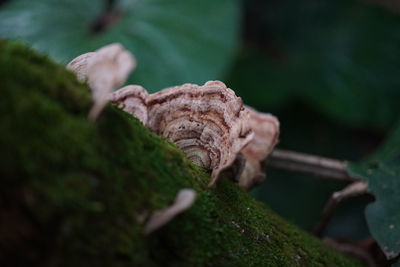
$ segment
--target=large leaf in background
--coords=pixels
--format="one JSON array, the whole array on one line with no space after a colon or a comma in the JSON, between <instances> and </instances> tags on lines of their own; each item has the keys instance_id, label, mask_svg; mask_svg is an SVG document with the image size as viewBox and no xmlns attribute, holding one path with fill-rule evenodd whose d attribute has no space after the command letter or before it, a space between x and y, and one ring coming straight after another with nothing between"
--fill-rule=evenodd
<instances>
[{"instance_id":1,"label":"large leaf in background","mask_svg":"<svg viewBox=\"0 0 400 267\"><path fill-rule=\"evenodd\" d=\"M400 253L400 124L380 150L362 163L351 165L349 169L353 174L359 176L367 181L370 192L375 195L376 201L368 206L365 213L370 230L373 236L378 242L388 258L392 258Z\"/></svg>"},{"instance_id":2,"label":"large leaf in background","mask_svg":"<svg viewBox=\"0 0 400 267\"><path fill-rule=\"evenodd\" d=\"M91 33L90 28L94 21L102 14L106 1L96 0L12 0L0 7L0 38L21 39L31 44L34 48L48 53L59 61L66 63L78 55L86 52L95 50L104 45L115 42L120 42L129 50L134 53L138 61L138 68L128 82L140 84L150 91L154 91L168 86L189 82L200 83L220 77L230 62L232 55L237 43L237 31L239 20L239 5L237 0L120 0L116 9L121 15L110 27L99 33Z\"/></svg>"},{"instance_id":3,"label":"large leaf in background","mask_svg":"<svg viewBox=\"0 0 400 267\"><path fill-rule=\"evenodd\" d=\"M398 101L400 94L400 15L371 4L355 0L326 0L322 1L308 0L293 1L289 0L274 0L270 1L250 0L247 7L247 40L251 45L245 47L229 77L229 84L239 92L247 102L265 110L272 107L279 107L294 99L301 99L331 117L353 126L370 126L378 128L389 126L398 119Z\"/></svg>"}]
</instances>

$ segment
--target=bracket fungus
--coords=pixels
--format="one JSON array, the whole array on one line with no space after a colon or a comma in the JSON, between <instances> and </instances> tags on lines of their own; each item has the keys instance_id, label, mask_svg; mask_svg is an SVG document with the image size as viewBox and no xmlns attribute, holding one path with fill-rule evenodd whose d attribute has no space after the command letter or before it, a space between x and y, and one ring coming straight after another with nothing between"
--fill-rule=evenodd
<instances>
[{"instance_id":1,"label":"bracket fungus","mask_svg":"<svg viewBox=\"0 0 400 267\"><path fill-rule=\"evenodd\" d=\"M175 143L187 156L194 163L207 169L212 170L210 186L214 185L220 173L231 165L239 153L253 138L253 134L248 124L249 112L244 106L241 99L230 89L226 87L224 83L217 81L210 81L201 86L190 84L185 84L181 86L170 87L150 95L141 87L127 86L113 93L110 101L116 104L124 110L137 117L151 130L157 134L166 138ZM142 113L147 107L147 116Z\"/></svg>"},{"instance_id":2,"label":"bracket fungus","mask_svg":"<svg viewBox=\"0 0 400 267\"><path fill-rule=\"evenodd\" d=\"M145 234L149 234L154 231L166 224L179 214L190 208L193 204L196 198L196 192L192 189L181 189L178 193L172 205L164 209L156 211L152 214L146 223L143 230Z\"/></svg>"},{"instance_id":3,"label":"bracket fungus","mask_svg":"<svg viewBox=\"0 0 400 267\"><path fill-rule=\"evenodd\" d=\"M149 95L147 91L141 86L137 85L128 85L112 93L109 97L110 102L117 105L120 108L138 119L145 125L147 125L148 115L147 103L147 99Z\"/></svg>"},{"instance_id":4,"label":"bracket fungus","mask_svg":"<svg viewBox=\"0 0 400 267\"><path fill-rule=\"evenodd\" d=\"M245 160L245 166L239 178L239 186L246 188L251 188L265 180L266 176L262 164L267 157L269 153L271 153L273 149L279 140L279 122L277 118L271 114L259 112L247 105L246 108L250 114L249 125L254 134L252 139L247 146L243 148L241 152Z\"/></svg>"},{"instance_id":5,"label":"bracket fungus","mask_svg":"<svg viewBox=\"0 0 400 267\"><path fill-rule=\"evenodd\" d=\"M80 81L87 81L92 91L92 95L94 104L90 112L89 117L92 119L96 119L108 101L108 95L115 89L123 84L126 80L130 73L136 67L136 61L132 54L124 49L121 44L114 43L101 48L94 52L90 52L82 55L74 59L67 65L67 69L71 70L76 73L77 76Z\"/></svg>"},{"instance_id":6,"label":"bracket fungus","mask_svg":"<svg viewBox=\"0 0 400 267\"><path fill-rule=\"evenodd\" d=\"M103 107L109 101L133 116L137 118L153 132L175 143L187 156L194 163L212 171L209 186L214 186L221 172L230 168L236 171L235 176L239 178L239 185L245 188L249 188L263 180L265 176L262 170L262 163L278 141L279 131L279 121L272 115L259 112L243 104L242 99L222 82L218 81L210 81L201 86L194 84L185 84L164 89L151 95L142 87L138 85L128 85L114 92L112 90L122 84L135 65L134 57L118 44L112 44L94 52L81 55L66 66L75 72L80 80L86 80L93 91L94 106L90 114L90 118L96 118Z\"/></svg>"}]
</instances>

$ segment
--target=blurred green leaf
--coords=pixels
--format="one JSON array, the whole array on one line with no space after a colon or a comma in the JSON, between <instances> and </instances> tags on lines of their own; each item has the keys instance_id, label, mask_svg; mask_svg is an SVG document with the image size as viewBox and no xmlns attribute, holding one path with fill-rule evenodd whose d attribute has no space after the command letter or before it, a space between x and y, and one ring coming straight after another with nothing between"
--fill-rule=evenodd
<instances>
[{"instance_id":1,"label":"blurred green leaf","mask_svg":"<svg viewBox=\"0 0 400 267\"><path fill-rule=\"evenodd\" d=\"M370 192L375 195L376 201L368 206L365 213L370 230L374 238L376 239L388 258L393 258L400 253L400 124L379 151L363 162L358 164L352 164L349 169L353 174L359 176L367 181Z\"/></svg>"},{"instance_id":2,"label":"blurred green leaf","mask_svg":"<svg viewBox=\"0 0 400 267\"><path fill-rule=\"evenodd\" d=\"M93 23L104 11L106 1L94 0L81 1L77 0L13 0L3 5L0 9L0 38L21 39L31 44L34 48L46 52L59 61L66 63L80 54L95 50L104 45L115 42L120 42L138 58L138 68L128 82L142 85L152 92L168 86L189 82L200 83L220 77L230 62L237 43L237 30L239 22L239 4L237 0L204 0L200 1L192 0L123 0L117 1L118 5L113 14L115 22L102 32L95 33L90 30Z\"/></svg>"},{"instance_id":3,"label":"blurred green leaf","mask_svg":"<svg viewBox=\"0 0 400 267\"><path fill-rule=\"evenodd\" d=\"M331 117L356 127L369 126L380 128L388 127L399 118L398 98L400 99L400 42L400 16L371 4L353 0L327 0L323 1L303 0L298 1L282 0L265 1L253 0L248 3L248 44L238 58L231 74L228 78L230 86L238 91L248 103L263 109L280 107L293 99L299 99Z\"/></svg>"}]
</instances>

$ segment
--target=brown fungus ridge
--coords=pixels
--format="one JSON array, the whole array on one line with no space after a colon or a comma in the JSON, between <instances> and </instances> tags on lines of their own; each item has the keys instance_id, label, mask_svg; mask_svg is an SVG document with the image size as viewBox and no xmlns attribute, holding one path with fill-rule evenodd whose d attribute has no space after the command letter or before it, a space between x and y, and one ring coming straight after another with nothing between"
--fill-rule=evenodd
<instances>
[{"instance_id":1,"label":"brown fungus ridge","mask_svg":"<svg viewBox=\"0 0 400 267\"><path fill-rule=\"evenodd\" d=\"M127 86L113 93L111 101L129 113L138 118L150 129L157 134L166 138L175 143L179 148L183 150L189 159L196 164L212 171L209 186L213 186L217 180L220 173L231 165L239 153L252 139L253 133L248 123L249 117L249 112L244 106L241 98L236 96L234 92L223 83L219 81L210 81L201 86L194 84L188 84L167 88L161 91L146 96L140 87ZM143 110L147 108L147 118L139 114L138 110Z\"/></svg>"},{"instance_id":2,"label":"brown fungus ridge","mask_svg":"<svg viewBox=\"0 0 400 267\"><path fill-rule=\"evenodd\" d=\"M241 152L245 160L245 167L239 178L239 184L241 187L249 189L265 180L266 176L262 165L264 161L271 152L279 140L280 126L278 119L271 114L259 112L248 106L245 107L249 112L250 116L249 125L254 132L254 136L247 146L243 148Z\"/></svg>"},{"instance_id":3,"label":"brown fungus ridge","mask_svg":"<svg viewBox=\"0 0 400 267\"><path fill-rule=\"evenodd\" d=\"M147 105L146 101L148 96L148 92L141 86L135 85L128 85L114 92L110 96L110 102L117 105L120 108L126 112L137 118L145 125L147 124L148 115L147 112Z\"/></svg>"}]
</instances>

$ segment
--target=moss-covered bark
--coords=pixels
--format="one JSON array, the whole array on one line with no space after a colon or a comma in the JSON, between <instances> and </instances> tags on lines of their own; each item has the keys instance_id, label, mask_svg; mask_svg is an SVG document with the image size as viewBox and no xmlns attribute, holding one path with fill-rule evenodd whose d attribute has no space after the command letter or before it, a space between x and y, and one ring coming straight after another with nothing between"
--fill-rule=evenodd
<instances>
[{"instance_id":1,"label":"moss-covered bark","mask_svg":"<svg viewBox=\"0 0 400 267\"><path fill-rule=\"evenodd\" d=\"M215 189L208 189L209 174L187 161L182 153L172 144L152 134L141 123L114 107L108 107L96 123L87 120L87 114L91 104L88 88L77 82L71 73L65 71L63 67L19 44L2 41L0 45L0 108L1 112L0 123L0 266L114 266L351 266L356 264L326 246L321 242L286 222L227 179L221 179ZM198 197L193 207L161 229L147 236L142 234L142 225L138 219L170 204L179 190L184 187L196 189Z\"/></svg>"}]
</instances>

